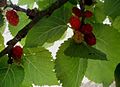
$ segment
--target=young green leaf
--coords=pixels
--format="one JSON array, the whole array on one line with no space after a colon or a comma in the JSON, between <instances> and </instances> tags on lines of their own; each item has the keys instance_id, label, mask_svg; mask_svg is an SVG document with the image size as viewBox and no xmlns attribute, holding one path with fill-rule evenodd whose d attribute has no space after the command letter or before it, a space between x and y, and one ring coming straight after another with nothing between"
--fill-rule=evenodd
<instances>
[{"instance_id":1,"label":"young green leaf","mask_svg":"<svg viewBox=\"0 0 120 87\"><path fill-rule=\"evenodd\" d=\"M18 4L21 5L27 5L25 4L29 5L35 2L35 0L18 0Z\"/></svg>"},{"instance_id":2,"label":"young green leaf","mask_svg":"<svg viewBox=\"0 0 120 87\"><path fill-rule=\"evenodd\" d=\"M4 39L1 33L0 34L0 52L4 47Z\"/></svg>"},{"instance_id":3,"label":"young green leaf","mask_svg":"<svg viewBox=\"0 0 120 87\"><path fill-rule=\"evenodd\" d=\"M24 61L25 76L25 80L23 81L23 85L32 85L33 83L37 85L56 85L58 84L56 76L53 70L54 68L54 64L52 60L51 62L52 58L51 55L49 51L41 47L38 47L34 48L24 48L24 54L25 52Z\"/></svg>"},{"instance_id":4,"label":"young green leaf","mask_svg":"<svg viewBox=\"0 0 120 87\"><path fill-rule=\"evenodd\" d=\"M95 24L94 26L94 30L97 40L96 48L101 50L102 52L106 53L108 61L93 60L89 60L88 63L88 67L86 72L86 76L91 80L98 83L103 83L104 86L107 87L111 84L114 79L114 70L116 66L119 62L120 60L119 55L120 57L120 50L119 52L120 46L120 34L117 30L112 27L106 25L100 24ZM92 67L92 71L91 69ZM102 72L104 73L101 73Z\"/></svg>"},{"instance_id":5,"label":"young green leaf","mask_svg":"<svg viewBox=\"0 0 120 87\"><path fill-rule=\"evenodd\" d=\"M64 43L62 45L57 53L57 59L55 61L56 66L55 64L55 70L57 74L58 80L60 80L60 83L61 81L63 87L80 87L82 79L83 79L87 66L87 60L86 58L74 57L69 56L64 54L64 52L71 42L70 40L68 41L67 41Z\"/></svg>"},{"instance_id":6,"label":"young green leaf","mask_svg":"<svg viewBox=\"0 0 120 87\"><path fill-rule=\"evenodd\" d=\"M117 62L112 61L108 61L94 60L88 60L88 66L86 71L86 75L88 78L89 79L92 81L96 82L97 83L103 83L104 87L109 87L109 85L113 82L114 78L114 70L116 66L116 64Z\"/></svg>"},{"instance_id":7,"label":"young green leaf","mask_svg":"<svg viewBox=\"0 0 120 87\"><path fill-rule=\"evenodd\" d=\"M94 21L96 21L98 23L103 23L104 19L105 21L106 16L104 12L103 7L104 4L99 2L98 2L95 7L94 10L94 19L95 17Z\"/></svg>"},{"instance_id":8,"label":"young green leaf","mask_svg":"<svg viewBox=\"0 0 120 87\"><path fill-rule=\"evenodd\" d=\"M120 32L119 34L118 30L114 29L112 26L108 26L103 24L94 24L94 32L97 39L97 41L96 48L99 49L104 52L108 55L113 56L110 58L114 57L112 58L116 58L119 59L120 53L120 49L119 51L120 47ZM113 60L114 60L116 59L111 59ZM109 58L108 60L110 60Z\"/></svg>"},{"instance_id":9,"label":"young green leaf","mask_svg":"<svg viewBox=\"0 0 120 87\"><path fill-rule=\"evenodd\" d=\"M112 26L120 32L120 16L117 16L114 21L112 25L114 25Z\"/></svg>"},{"instance_id":10,"label":"young green leaf","mask_svg":"<svg viewBox=\"0 0 120 87\"><path fill-rule=\"evenodd\" d=\"M49 18L45 18L39 21L32 29L27 36L26 41L26 42L25 46L28 47L35 47L39 45L39 46L44 44L46 42L53 42L61 38L61 37L67 29L68 25L67 27L68 18L70 17L71 12L70 10L65 8L66 7L62 7L60 8L53 13Z\"/></svg>"},{"instance_id":11,"label":"young green leaf","mask_svg":"<svg viewBox=\"0 0 120 87\"><path fill-rule=\"evenodd\" d=\"M36 0L37 4L41 10L42 9L45 8L49 6L57 0Z\"/></svg>"},{"instance_id":12,"label":"young green leaf","mask_svg":"<svg viewBox=\"0 0 120 87\"><path fill-rule=\"evenodd\" d=\"M106 15L110 16L114 19L116 17L120 15L120 11L118 10L120 10L119 5L120 7L120 0L114 0L116 1L112 0L105 0L104 5L104 9L103 9L106 14Z\"/></svg>"},{"instance_id":13,"label":"young green leaf","mask_svg":"<svg viewBox=\"0 0 120 87\"><path fill-rule=\"evenodd\" d=\"M18 66L14 64L11 65L7 64L8 57L6 56L5 56L1 58L0 61L0 87L19 87L21 84L24 78L24 69L20 66Z\"/></svg>"}]
</instances>

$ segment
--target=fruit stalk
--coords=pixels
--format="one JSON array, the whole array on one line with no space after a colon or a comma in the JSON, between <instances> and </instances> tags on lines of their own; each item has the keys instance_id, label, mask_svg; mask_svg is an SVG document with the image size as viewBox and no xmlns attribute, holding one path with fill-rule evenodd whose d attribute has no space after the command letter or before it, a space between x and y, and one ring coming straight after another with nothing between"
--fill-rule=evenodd
<instances>
[{"instance_id":1,"label":"fruit stalk","mask_svg":"<svg viewBox=\"0 0 120 87\"><path fill-rule=\"evenodd\" d=\"M84 0L80 0L79 2L81 10L81 14L82 12L83 14L85 9ZM81 23L81 28L84 23L85 18L86 17L82 16Z\"/></svg>"}]
</instances>

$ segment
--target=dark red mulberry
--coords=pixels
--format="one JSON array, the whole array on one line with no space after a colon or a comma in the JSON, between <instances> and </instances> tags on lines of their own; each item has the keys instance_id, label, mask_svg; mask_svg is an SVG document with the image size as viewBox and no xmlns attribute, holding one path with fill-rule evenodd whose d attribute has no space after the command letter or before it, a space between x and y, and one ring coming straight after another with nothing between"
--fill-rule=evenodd
<instances>
[{"instance_id":1,"label":"dark red mulberry","mask_svg":"<svg viewBox=\"0 0 120 87\"><path fill-rule=\"evenodd\" d=\"M92 33L88 34L87 33L84 37L85 40L87 44L91 46L96 44L96 39L94 34Z\"/></svg>"},{"instance_id":2,"label":"dark red mulberry","mask_svg":"<svg viewBox=\"0 0 120 87\"><path fill-rule=\"evenodd\" d=\"M84 13L84 16L87 18L89 18L93 16L93 13L90 11L86 10Z\"/></svg>"},{"instance_id":3,"label":"dark red mulberry","mask_svg":"<svg viewBox=\"0 0 120 87\"><path fill-rule=\"evenodd\" d=\"M93 28L90 24L84 24L80 30L80 32L82 32L84 34L88 34L92 32Z\"/></svg>"},{"instance_id":4,"label":"dark red mulberry","mask_svg":"<svg viewBox=\"0 0 120 87\"><path fill-rule=\"evenodd\" d=\"M6 12L6 17L9 23L14 26L18 26L17 25L19 22L19 17L16 12L17 11L12 10L10 10Z\"/></svg>"},{"instance_id":5,"label":"dark red mulberry","mask_svg":"<svg viewBox=\"0 0 120 87\"><path fill-rule=\"evenodd\" d=\"M81 10L79 8L75 7L72 8L72 14L73 12L76 16L81 17L82 15Z\"/></svg>"},{"instance_id":6,"label":"dark red mulberry","mask_svg":"<svg viewBox=\"0 0 120 87\"><path fill-rule=\"evenodd\" d=\"M71 16L70 21L69 22L72 28L76 30L80 30L79 29L81 25L80 19L79 18L75 16Z\"/></svg>"},{"instance_id":7,"label":"dark red mulberry","mask_svg":"<svg viewBox=\"0 0 120 87\"><path fill-rule=\"evenodd\" d=\"M23 54L23 48L20 47L20 46L16 46L12 48L12 53L11 54L13 58L13 59L17 60L21 59L21 58Z\"/></svg>"}]
</instances>

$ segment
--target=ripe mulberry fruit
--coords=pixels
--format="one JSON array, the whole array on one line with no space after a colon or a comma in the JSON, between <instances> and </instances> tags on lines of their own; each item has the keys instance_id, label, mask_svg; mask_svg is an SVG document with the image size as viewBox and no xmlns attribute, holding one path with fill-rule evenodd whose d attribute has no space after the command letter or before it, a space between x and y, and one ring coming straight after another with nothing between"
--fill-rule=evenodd
<instances>
[{"instance_id":1,"label":"ripe mulberry fruit","mask_svg":"<svg viewBox=\"0 0 120 87\"><path fill-rule=\"evenodd\" d=\"M79 8L75 7L72 8L72 14L73 12L76 16L81 17L82 15L81 10Z\"/></svg>"},{"instance_id":2,"label":"ripe mulberry fruit","mask_svg":"<svg viewBox=\"0 0 120 87\"><path fill-rule=\"evenodd\" d=\"M79 29L81 25L80 19L79 18L75 16L71 16L70 21L69 22L72 28L76 30L80 30Z\"/></svg>"},{"instance_id":3,"label":"ripe mulberry fruit","mask_svg":"<svg viewBox=\"0 0 120 87\"><path fill-rule=\"evenodd\" d=\"M16 46L12 48L12 50L11 54L14 60L20 60L23 54L23 48L20 47L20 46Z\"/></svg>"},{"instance_id":4,"label":"ripe mulberry fruit","mask_svg":"<svg viewBox=\"0 0 120 87\"><path fill-rule=\"evenodd\" d=\"M96 44L96 39L93 33L89 33L91 34L86 34L84 37L85 40L87 44L91 46Z\"/></svg>"},{"instance_id":5,"label":"ripe mulberry fruit","mask_svg":"<svg viewBox=\"0 0 120 87\"><path fill-rule=\"evenodd\" d=\"M19 17L15 11L14 10L10 10L6 12L6 17L9 23L14 26L18 26L17 25L19 22Z\"/></svg>"},{"instance_id":6,"label":"ripe mulberry fruit","mask_svg":"<svg viewBox=\"0 0 120 87\"><path fill-rule=\"evenodd\" d=\"M84 34L88 34L92 32L93 28L90 24L84 24L80 30L80 32L82 32Z\"/></svg>"},{"instance_id":7,"label":"ripe mulberry fruit","mask_svg":"<svg viewBox=\"0 0 120 87\"><path fill-rule=\"evenodd\" d=\"M85 18L89 18L93 16L93 13L90 11L86 10L84 13Z\"/></svg>"}]
</instances>

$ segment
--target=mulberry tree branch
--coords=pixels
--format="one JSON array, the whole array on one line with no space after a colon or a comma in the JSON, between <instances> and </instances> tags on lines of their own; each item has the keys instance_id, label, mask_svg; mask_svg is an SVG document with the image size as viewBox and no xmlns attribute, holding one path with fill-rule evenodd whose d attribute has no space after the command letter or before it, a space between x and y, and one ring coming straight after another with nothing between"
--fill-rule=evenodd
<instances>
[{"instance_id":1,"label":"mulberry tree branch","mask_svg":"<svg viewBox=\"0 0 120 87\"><path fill-rule=\"evenodd\" d=\"M26 25L23 29L21 29L13 39L7 42L7 44L8 46L0 52L0 57L4 56L4 55L9 53L10 50L11 52L11 50L15 44L19 41L21 41L21 39L23 39L28 33L35 24L44 17L46 16L50 16L55 10L59 8L67 2L69 0L57 0L55 3L51 4L51 6L44 10L38 12L38 14L37 12L35 16L30 23Z\"/></svg>"}]
</instances>

